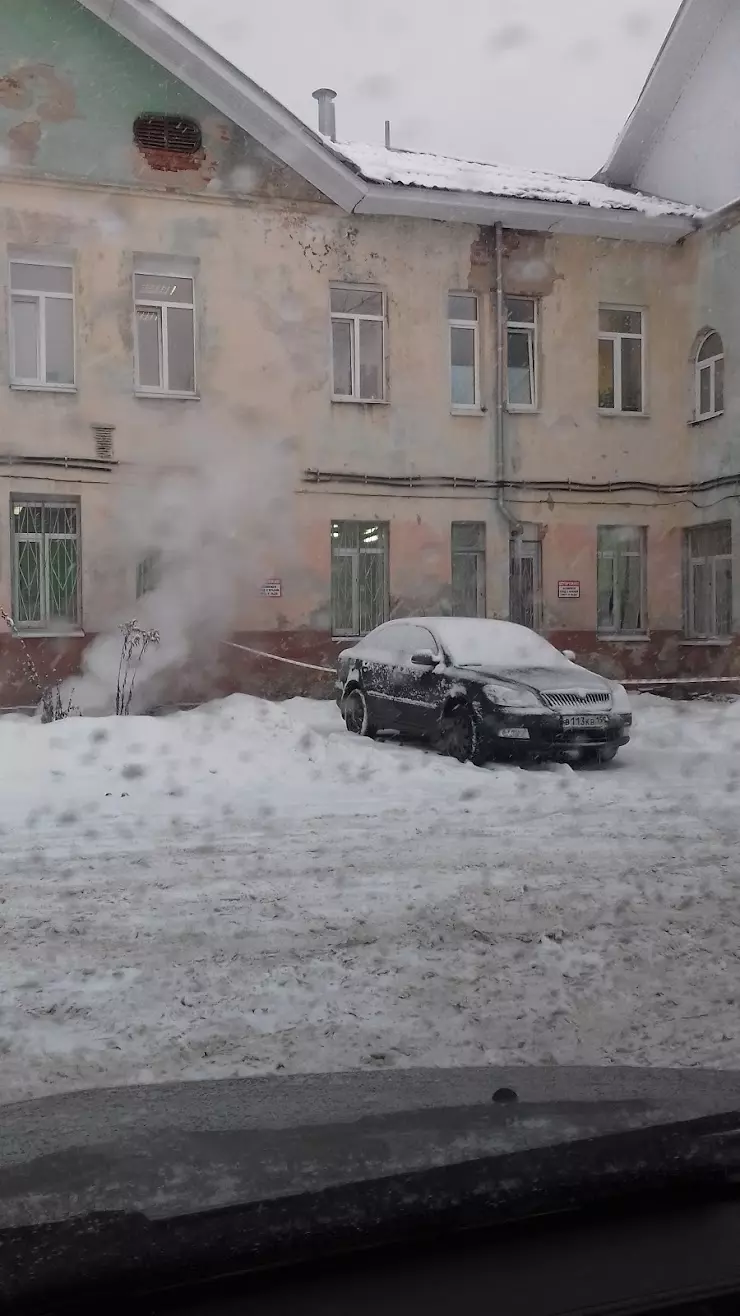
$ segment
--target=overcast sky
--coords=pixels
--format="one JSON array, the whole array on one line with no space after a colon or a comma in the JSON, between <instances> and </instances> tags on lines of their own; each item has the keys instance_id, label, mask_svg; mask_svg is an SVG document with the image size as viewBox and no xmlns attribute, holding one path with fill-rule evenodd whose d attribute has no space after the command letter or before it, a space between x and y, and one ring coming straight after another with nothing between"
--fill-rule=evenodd
<instances>
[{"instance_id":1,"label":"overcast sky","mask_svg":"<svg viewBox=\"0 0 740 1316\"><path fill-rule=\"evenodd\" d=\"M637 96L678 7L678 0L509 0L271 0L159 0L168 9L313 127L317 110L310 92L323 84L337 90L338 137L382 143L385 118L391 118L394 145L588 176L602 165Z\"/></svg>"}]
</instances>

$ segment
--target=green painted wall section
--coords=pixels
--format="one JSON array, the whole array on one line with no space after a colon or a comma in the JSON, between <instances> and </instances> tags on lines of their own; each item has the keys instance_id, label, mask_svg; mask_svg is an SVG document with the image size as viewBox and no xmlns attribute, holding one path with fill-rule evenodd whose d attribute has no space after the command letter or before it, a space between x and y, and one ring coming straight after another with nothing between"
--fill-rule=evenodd
<instances>
[{"instance_id":1,"label":"green painted wall section","mask_svg":"<svg viewBox=\"0 0 740 1316\"><path fill-rule=\"evenodd\" d=\"M263 194L315 199L320 195L186 86L74 0L0 0L0 170L119 184L158 186L192 192L229 190L250 195ZM174 172L152 168L133 142L132 127L138 114L148 111L180 114L196 119L203 129L204 149L197 168Z\"/></svg>"}]
</instances>

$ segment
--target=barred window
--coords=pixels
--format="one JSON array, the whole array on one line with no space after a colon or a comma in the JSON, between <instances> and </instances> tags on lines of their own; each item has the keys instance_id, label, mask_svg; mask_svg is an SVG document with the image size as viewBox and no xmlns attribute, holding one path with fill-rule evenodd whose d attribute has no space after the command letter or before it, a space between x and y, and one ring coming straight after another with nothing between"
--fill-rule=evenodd
<instances>
[{"instance_id":1,"label":"barred window","mask_svg":"<svg viewBox=\"0 0 740 1316\"><path fill-rule=\"evenodd\" d=\"M362 636L387 620L389 610L388 589L388 525L353 521L334 521L331 526L331 608L332 634L336 636Z\"/></svg>"},{"instance_id":2,"label":"barred window","mask_svg":"<svg viewBox=\"0 0 740 1316\"><path fill-rule=\"evenodd\" d=\"M27 501L13 498L11 525L13 552L13 603L15 624L20 629L50 631L76 629L80 624L79 569L79 506L77 502Z\"/></svg>"}]
</instances>

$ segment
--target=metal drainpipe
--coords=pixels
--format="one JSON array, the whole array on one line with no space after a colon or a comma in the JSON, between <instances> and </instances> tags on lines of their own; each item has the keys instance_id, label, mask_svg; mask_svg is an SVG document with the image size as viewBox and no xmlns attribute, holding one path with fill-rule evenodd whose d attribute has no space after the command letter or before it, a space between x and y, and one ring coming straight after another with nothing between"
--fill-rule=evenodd
<instances>
[{"instance_id":1,"label":"metal drainpipe","mask_svg":"<svg viewBox=\"0 0 740 1316\"><path fill-rule=\"evenodd\" d=\"M509 530L517 554L521 542L522 524L507 504L505 490L502 484L506 474L505 445L505 391L506 385L505 362L506 325L503 280L503 230L501 222L496 222L495 227L496 355L495 442L495 466L494 477L497 482L497 507ZM511 614L511 597L507 613ZM518 570L515 574L517 579L521 576Z\"/></svg>"}]
</instances>

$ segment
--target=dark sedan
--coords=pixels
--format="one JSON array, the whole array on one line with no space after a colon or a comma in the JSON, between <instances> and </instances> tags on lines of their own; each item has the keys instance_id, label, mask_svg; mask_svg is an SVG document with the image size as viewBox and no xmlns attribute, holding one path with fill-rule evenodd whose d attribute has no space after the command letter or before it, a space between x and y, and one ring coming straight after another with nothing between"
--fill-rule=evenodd
<instances>
[{"instance_id":1,"label":"dark sedan","mask_svg":"<svg viewBox=\"0 0 740 1316\"><path fill-rule=\"evenodd\" d=\"M483 763L494 757L547 759L574 762L610 762L628 739L633 716L625 688L577 665L536 633L508 622L457 618L417 618L386 622L339 656L336 695L348 731L370 737L386 731L429 741L442 752L462 762Z\"/></svg>"}]
</instances>

